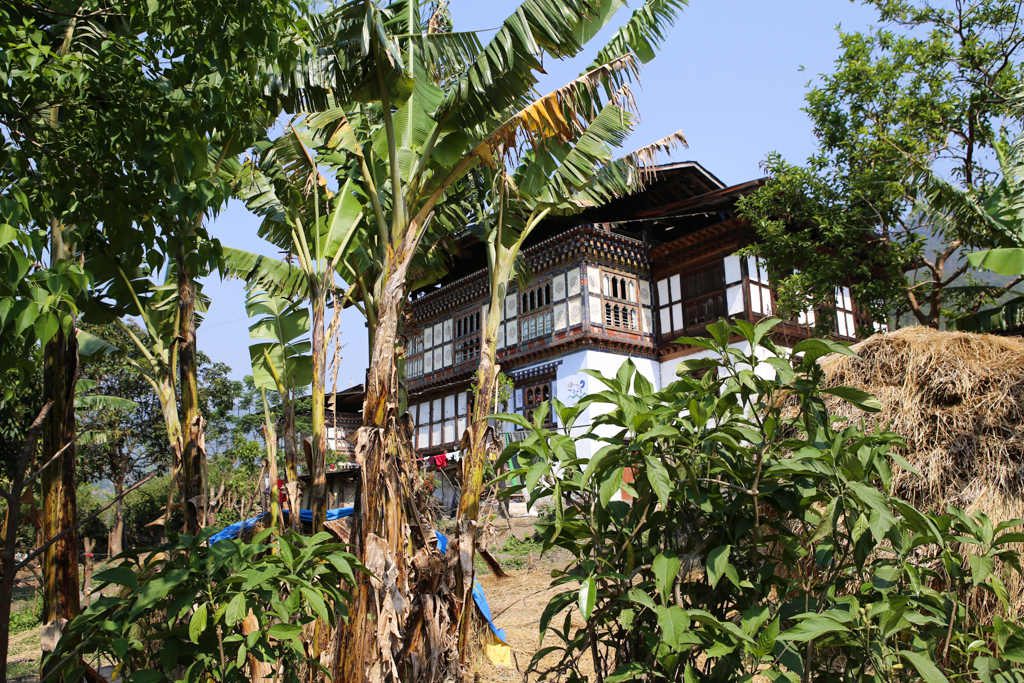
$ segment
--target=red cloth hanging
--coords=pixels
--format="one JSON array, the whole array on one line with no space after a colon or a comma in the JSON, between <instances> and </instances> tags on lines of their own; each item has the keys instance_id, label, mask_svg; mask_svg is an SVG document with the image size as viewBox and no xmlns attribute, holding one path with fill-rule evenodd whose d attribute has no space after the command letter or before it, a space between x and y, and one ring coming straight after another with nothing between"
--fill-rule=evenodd
<instances>
[{"instance_id":1,"label":"red cloth hanging","mask_svg":"<svg viewBox=\"0 0 1024 683\"><path fill-rule=\"evenodd\" d=\"M441 469L447 465L447 454L445 453L434 456L434 462L437 468Z\"/></svg>"}]
</instances>

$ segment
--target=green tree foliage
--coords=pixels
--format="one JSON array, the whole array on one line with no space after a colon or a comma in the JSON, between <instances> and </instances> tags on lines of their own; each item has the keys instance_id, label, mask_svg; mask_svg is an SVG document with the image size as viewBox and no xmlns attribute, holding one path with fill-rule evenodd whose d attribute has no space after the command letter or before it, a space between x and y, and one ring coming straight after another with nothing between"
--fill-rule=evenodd
<instances>
[{"instance_id":1,"label":"green tree foliage","mask_svg":"<svg viewBox=\"0 0 1024 683\"><path fill-rule=\"evenodd\" d=\"M1024 672L1024 627L1013 616L1004 579L1021 568L1012 543L1020 542L1019 519L997 524L981 513L972 516L952 507L947 514L922 513L889 493L894 467L910 468L898 454L899 436L834 422L822 397L830 393L871 412L881 407L873 396L851 387L822 388L818 358L827 353L855 354L843 345L816 339L799 342L791 352L777 348L767 335L780 320L768 318L757 325L716 323L708 328L712 337L679 340L711 351L709 358L682 362L678 380L659 391L627 360L614 378L585 370L605 387L570 408L555 400L535 412L533 423L518 415L501 416L529 431L527 438L506 448L502 461L515 457L523 465L507 473L509 492L528 491L531 503L550 496L555 514L537 525L546 550L557 546L573 556L566 569L553 572L553 586L560 589L544 610L539 626L546 643L531 662L531 670L582 681L581 657L592 654L599 680L735 681L761 674L774 681L877 681L1018 680ZM586 436L603 446L590 458L577 458L576 442L568 436L575 421L587 410L596 415ZM1003 616L983 622L977 608L983 596L994 600ZM542 428L550 408L565 432ZM728 345L737 337L750 343L749 353ZM630 502L614 500L621 489L633 496ZM634 482L623 481L628 467Z\"/></svg>"},{"instance_id":2,"label":"green tree foliage","mask_svg":"<svg viewBox=\"0 0 1024 683\"><path fill-rule=\"evenodd\" d=\"M993 150L1004 134L1004 124L1015 130L1021 126L1008 105L1024 74L1021 58L1024 31L1017 0L972 0L948 6L909 0L870 0L884 25L869 32L840 33L842 50L834 71L808 92L806 108L820 145L804 166L796 166L773 154L766 164L770 180L766 187L741 202L741 210L755 224L761 244L754 250L767 257L778 287L781 309L788 313L831 303L835 285L850 281L857 303L879 321L908 312L921 324L937 326L942 317L973 308L972 296L991 295L991 288L951 289L969 275L969 264L956 262L962 248L991 246L994 235L977 225L930 221L910 209L926 196L930 173L940 173L968 193L984 197L999 178Z\"/></svg>"},{"instance_id":3,"label":"green tree foliage","mask_svg":"<svg viewBox=\"0 0 1024 683\"><path fill-rule=\"evenodd\" d=\"M300 7L284 2L223 3L218 0L185 6L162 3L124 7L99 0L82 3L57 1L46 6L6 2L0 9L0 82L5 83L0 98L0 258L4 265L0 289L0 354L6 367L19 369L22 380L31 373L29 348L50 338L60 323L67 328L90 279L76 260L67 259L44 268L40 255L48 246L51 228L66 232L64 242L78 249L98 241L116 245L121 259L134 266L148 259L154 267L176 249L166 241L225 201L225 184L211 172L220 151L236 155L259 136L282 106L296 106L289 90L290 76L306 51L295 33L304 26L295 20ZM189 262L216 261L215 249L190 253Z\"/></svg>"}]
</instances>

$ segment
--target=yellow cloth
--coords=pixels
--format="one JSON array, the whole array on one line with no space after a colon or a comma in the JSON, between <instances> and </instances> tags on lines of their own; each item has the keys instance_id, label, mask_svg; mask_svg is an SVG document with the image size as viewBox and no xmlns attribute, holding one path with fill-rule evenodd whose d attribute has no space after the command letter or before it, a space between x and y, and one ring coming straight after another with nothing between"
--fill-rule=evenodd
<instances>
[{"instance_id":1,"label":"yellow cloth","mask_svg":"<svg viewBox=\"0 0 1024 683\"><path fill-rule=\"evenodd\" d=\"M483 637L483 643L485 652L491 663L497 666L511 667L511 648L496 637L492 631L488 630Z\"/></svg>"}]
</instances>

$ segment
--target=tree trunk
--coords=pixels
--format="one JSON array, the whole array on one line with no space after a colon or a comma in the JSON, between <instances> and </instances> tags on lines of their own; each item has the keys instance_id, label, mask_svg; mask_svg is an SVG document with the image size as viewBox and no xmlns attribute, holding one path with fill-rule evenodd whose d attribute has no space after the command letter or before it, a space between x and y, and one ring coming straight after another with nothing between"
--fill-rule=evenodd
<instances>
[{"instance_id":1,"label":"tree trunk","mask_svg":"<svg viewBox=\"0 0 1024 683\"><path fill-rule=\"evenodd\" d=\"M17 534L21 520L21 498L28 467L36 448L39 432L43 425L46 416L52 408L52 404L47 403L33 422L28 431L20 460L14 473L10 490L4 494L7 503L3 529L4 537L4 544L0 567L0 660L6 663L9 650L10 617L16 573ZM6 665L0 668L0 683L7 683Z\"/></svg>"},{"instance_id":2,"label":"tree trunk","mask_svg":"<svg viewBox=\"0 0 1024 683\"><path fill-rule=\"evenodd\" d=\"M118 498L114 508L114 513L108 543L108 556L113 557L120 554L123 549L123 531L124 527L123 504L123 498L121 497L123 493L125 476L123 467L119 467L113 480L113 484L115 489L115 494Z\"/></svg>"},{"instance_id":3,"label":"tree trunk","mask_svg":"<svg viewBox=\"0 0 1024 683\"><path fill-rule=\"evenodd\" d=\"M92 590L92 579L94 562L93 557L93 553L95 545L91 538L86 537L82 539L85 555L84 562L83 581L81 601L84 606L89 606Z\"/></svg>"},{"instance_id":4,"label":"tree trunk","mask_svg":"<svg viewBox=\"0 0 1024 683\"><path fill-rule=\"evenodd\" d=\"M451 629L449 605L441 604L439 597L450 588L444 559L435 550L436 535L417 502L422 495L411 437L411 428L400 412L400 379L397 365L403 348L398 335L405 295L406 273L413 249L405 248L398 255L390 251L384 264L377 330L373 340L364 401L363 425L358 434L356 460L361 466L361 498L353 532L358 555L373 575L373 579L358 572L347 624L339 629L333 680L358 683L368 680L389 683L412 680L428 682L442 679L451 660L451 643L444 637Z\"/></svg>"},{"instance_id":5,"label":"tree trunk","mask_svg":"<svg viewBox=\"0 0 1024 683\"><path fill-rule=\"evenodd\" d=\"M181 490L185 534L198 534L202 524L201 501L205 491L204 470L205 450L203 420L199 408L198 385L198 369L196 353L195 324L195 283L191 280L185 261L184 247L180 247L176 255L178 283L178 358L183 441L181 454L182 462Z\"/></svg>"},{"instance_id":6,"label":"tree trunk","mask_svg":"<svg viewBox=\"0 0 1024 683\"><path fill-rule=\"evenodd\" d=\"M495 364L497 333L503 311L505 284L495 287L492 281L492 296L481 342L480 359L477 374L477 389L472 411L472 418L468 431L469 449L464 456L462 490L457 517L459 559L455 566L456 593L463 608L458 617L458 639L460 671L466 672L474 648L472 634L473 609L472 594L475 577L474 561L484 469L487 455L488 415L492 413L499 369Z\"/></svg>"},{"instance_id":7,"label":"tree trunk","mask_svg":"<svg viewBox=\"0 0 1024 683\"><path fill-rule=\"evenodd\" d=\"M326 520L327 501L326 496L326 449L327 443L325 427L325 403L326 355L324 322L325 296L318 286L311 290L312 304L311 336L312 340L312 438L311 478L312 486L311 496L313 519L313 533L323 531Z\"/></svg>"},{"instance_id":8,"label":"tree trunk","mask_svg":"<svg viewBox=\"0 0 1024 683\"><path fill-rule=\"evenodd\" d=\"M60 451L61 455L42 472L41 479L43 502L43 544L47 543L67 529L74 527L77 521L74 393L78 367L78 347L73 321L67 330L60 329L46 345L44 359L44 400L53 402L53 408L48 414L44 425L41 461L46 463ZM43 621L44 631L50 635L44 647L56 642L64 624L80 613L78 563L78 532L71 531L48 547L42 554L42 568L44 587Z\"/></svg>"}]
</instances>

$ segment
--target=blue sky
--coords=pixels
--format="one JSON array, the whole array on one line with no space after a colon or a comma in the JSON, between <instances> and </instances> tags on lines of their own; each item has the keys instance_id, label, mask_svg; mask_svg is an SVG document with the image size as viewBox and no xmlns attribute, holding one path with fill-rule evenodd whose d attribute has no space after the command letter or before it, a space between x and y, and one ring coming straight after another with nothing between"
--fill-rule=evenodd
<instances>
[{"instance_id":1,"label":"blue sky","mask_svg":"<svg viewBox=\"0 0 1024 683\"><path fill-rule=\"evenodd\" d=\"M864 30L878 19L873 9L844 0L691 0L657 58L643 69L640 85L633 88L642 119L625 149L640 147L681 129L690 147L676 152L669 161L696 160L729 185L763 176L759 164L774 150L791 161L801 161L813 152L815 142L810 123L801 109L808 82L819 74L830 72L838 53L837 25L846 31ZM249 373L249 340L242 282L207 279L203 288L213 301L198 334L199 347L214 360L228 363L236 380ZM259 221L236 201L210 225L211 233L226 245L275 256L278 249L255 236ZM363 317L352 308L342 314L344 358L337 382L340 389L363 381L367 359L367 344ZM450 0L456 31L494 29L519 4L511 0ZM540 90L547 93L577 75L632 10L625 7L579 57L566 63L547 64ZM492 33L483 33L481 39L487 41ZM634 8L641 0L629 0Z\"/></svg>"}]
</instances>

